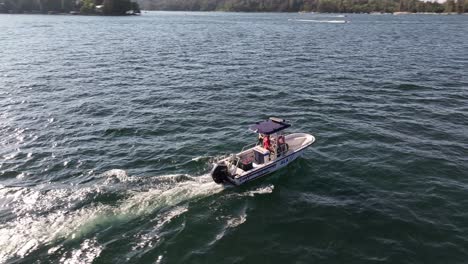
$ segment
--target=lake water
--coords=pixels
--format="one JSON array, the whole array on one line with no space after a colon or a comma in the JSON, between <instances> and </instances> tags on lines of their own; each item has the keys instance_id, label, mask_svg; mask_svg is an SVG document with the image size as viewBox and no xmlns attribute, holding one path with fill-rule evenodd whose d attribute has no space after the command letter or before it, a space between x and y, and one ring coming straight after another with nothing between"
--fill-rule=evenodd
<instances>
[{"instance_id":1,"label":"lake water","mask_svg":"<svg viewBox=\"0 0 468 264\"><path fill-rule=\"evenodd\" d=\"M266 263L467 263L468 252L468 16L393 15L346 15L152 12L146 12L139 17L0 15L0 262L27 263ZM222 187L213 183L209 175L211 161L220 155L236 151L257 139L246 127L269 116L279 116L292 121L291 132L307 132L316 136L316 142L302 158L266 178L259 179L239 188Z\"/></svg>"}]
</instances>

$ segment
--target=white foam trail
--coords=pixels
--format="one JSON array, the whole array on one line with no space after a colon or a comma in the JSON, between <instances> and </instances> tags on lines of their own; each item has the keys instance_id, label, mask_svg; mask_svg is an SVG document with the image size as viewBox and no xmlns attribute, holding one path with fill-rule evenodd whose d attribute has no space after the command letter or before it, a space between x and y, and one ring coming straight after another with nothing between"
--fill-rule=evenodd
<instances>
[{"instance_id":1,"label":"white foam trail","mask_svg":"<svg viewBox=\"0 0 468 264\"><path fill-rule=\"evenodd\" d=\"M211 246L218 241L223 238L225 234L230 230L228 229L233 229L246 222L247 218L247 214L246 212L247 206L244 206L241 211L239 215L235 216L228 217L228 218L224 227L216 236L213 240L208 243L208 246Z\"/></svg>"},{"instance_id":2,"label":"white foam trail","mask_svg":"<svg viewBox=\"0 0 468 264\"><path fill-rule=\"evenodd\" d=\"M253 197L257 195L267 194L271 194L274 190L274 185L271 184L266 186L255 188L257 189L242 192L242 193L233 192L233 193L226 195L228 196L247 197L245 196Z\"/></svg>"},{"instance_id":3,"label":"white foam trail","mask_svg":"<svg viewBox=\"0 0 468 264\"><path fill-rule=\"evenodd\" d=\"M106 181L105 183L107 184L119 182L124 182L128 181L129 178L126 171L125 170L117 169L113 169L103 173L101 176L106 177Z\"/></svg>"},{"instance_id":4,"label":"white foam trail","mask_svg":"<svg viewBox=\"0 0 468 264\"><path fill-rule=\"evenodd\" d=\"M21 173L16 176L17 179L24 179L28 174L24 172Z\"/></svg>"},{"instance_id":5,"label":"white foam trail","mask_svg":"<svg viewBox=\"0 0 468 264\"><path fill-rule=\"evenodd\" d=\"M274 189L274 185L267 185L269 186L261 187L260 187L254 190L246 192L245 195L251 196L252 197L258 194L267 194L272 193Z\"/></svg>"},{"instance_id":6,"label":"white foam trail","mask_svg":"<svg viewBox=\"0 0 468 264\"><path fill-rule=\"evenodd\" d=\"M99 212L104 212L110 208L96 208L92 209L83 209L68 215L67 211L59 211L43 216L36 216L28 215L18 218L14 221L6 224L0 225L0 244L4 245L0 250L0 263L13 256L24 257L41 245L49 243L57 238L71 236L76 229L80 227L80 224L95 220L94 218L99 217Z\"/></svg>"},{"instance_id":7,"label":"white foam trail","mask_svg":"<svg viewBox=\"0 0 468 264\"><path fill-rule=\"evenodd\" d=\"M152 230L148 233L136 235L136 237L139 237L141 241L135 246L131 249L134 250L141 249L147 247L153 247L156 242L157 244L160 240L160 233L162 228L171 221L189 210L187 206L177 206L171 210L160 215L156 220L156 224Z\"/></svg>"},{"instance_id":8,"label":"white foam trail","mask_svg":"<svg viewBox=\"0 0 468 264\"><path fill-rule=\"evenodd\" d=\"M244 223L247 219L247 215L245 211L242 214L237 217L232 218L227 220L227 227L232 228L234 228Z\"/></svg>"},{"instance_id":9,"label":"white foam trail","mask_svg":"<svg viewBox=\"0 0 468 264\"><path fill-rule=\"evenodd\" d=\"M17 251L17 255L22 257L24 256L29 252L37 248L39 244L39 241L35 239L32 239L27 242Z\"/></svg>"},{"instance_id":10,"label":"white foam trail","mask_svg":"<svg viewBox=\"0 0 468 264\"><path fill-rule=\"evenodd\" d=\"M99 245L95 238L91 239L87 239L82 242L79 249L74 250L70 252L65 253L60 260L60 263L69 264L83 264L92 263L95 258L99 256L103 249L103 246Z\"/></svg>"},{"instance_id":11,"label":"white foam trail","mask_svg":"<svg viewBox=\"0 0 468 264\"><path fill-rule=\"evenodd\" d=\"M290 21L306 22L323 23L330 23L339 24L348 23L348 21L344 20L319 20L301 19L287 19Z\"/></svg>"},{"instance_id":12,"label":"white foam trail","mask_svg":"<svg viewBox=\"0 0 468 264\"><path fill-rule=\"evenodd\" d=\"M206 156L198 156L193 158L190 160L195 161L199 161L203 159L210 158L212 157Z\"/></svg>"},{"instance_id":13,"label":"white foam trail","mask_svg":"<svg viewBox=\"0 0 468 264\"><path fill-rule=\"evenodd\" d=\"M24 257L42 245L52 243L57 240L78 238L91 233L101 226L109 226L116 223L122 223L153 212L158 209L175 207L187 201L208 196L222 191L224 187L213 182L209 175L195 177L184 175L168 175L166 176L152 177L146 180L154 180L159 184L148 191L133 191L123 192L128 196L117 205L108 205L97 203L91 203L78 209L74 209L84 201L92 199L95 195L108 191L106 188L107 180L101 185L79 189L67 188L52 190L44 192L19 188L4 189L0 190L0 194L7 194L6 201L0 200L3 205L12 201L13 211L17 216L15 220L0 225L0 262L4 262L13 256ZM137 182L136 178L130 177L123 171L113 171L105 174L111 178L116 177L119 181L130 182ZM183 209L169 209L169 215L161 220L160 225L162 226L188 208Z\"/></svg>"}]
</instances>

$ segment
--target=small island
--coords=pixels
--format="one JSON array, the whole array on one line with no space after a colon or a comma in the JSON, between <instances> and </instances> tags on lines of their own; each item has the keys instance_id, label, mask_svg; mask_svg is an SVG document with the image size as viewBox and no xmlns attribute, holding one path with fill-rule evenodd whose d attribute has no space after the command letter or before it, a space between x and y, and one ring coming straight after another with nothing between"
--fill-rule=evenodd
<instances>
[{"instance_id":1,"label":"small island","mask_svg":"<svg viewBox=\"0 0 468 264\"><path fill-rule=\"evenodd\" d=\"M115 16L132 15L136 15L140 14L140 9L138 3L127 0L0 0L0 13L14 13L37 14L66 14L79 15L77 14L86 15L110 15Z\"/></svg>"}]
</instances>

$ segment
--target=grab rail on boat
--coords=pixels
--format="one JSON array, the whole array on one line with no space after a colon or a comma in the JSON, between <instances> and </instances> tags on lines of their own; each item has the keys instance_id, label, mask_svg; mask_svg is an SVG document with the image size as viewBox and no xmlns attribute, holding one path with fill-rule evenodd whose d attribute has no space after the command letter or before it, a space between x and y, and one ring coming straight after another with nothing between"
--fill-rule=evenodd
<instances>
[{"instance_id":1,"label":"grab rail on boat","mask_svg":"<svg viewBox=\"0 0 468 264\"><path fill-rule=\"evenodd\" d=\"M242 153L245 149L249 147L256 146L257 144L258 143L254 143L247 145L243 147L240 153Z\"/></svg>"},{"instance_id":2,"label":"grab rail on boat","mask_svg":"<svg viewBox=\"0 0 468 264\"><path fill-rule=\"evenodd\" d=\"M240 153L244 152L245 149L248 148L255 146L259 143L257 142L255 143L254 143L247 145L243 147ZM235 156L237 159L236 166L237 168L241 159L236 155Z\"/></svg>"},{"instance_id":3,"label":"grab rail on boat","mask_svg":"<svg viewBox=\"0 0 468 264\"><path fill-rule=\"evenodd\" d=\"M241 161L240 157L236 154L225 154L215 159L215 163L219 162L219 161L227 158L229 157L231 158L227 159L227 163L236 167L237 169L239 165L240 160ZM241 151L238 153L240 153L244 152L246 148L249 148L258 145L258 143L253 143L243 147Z\"/></svg>"}]
</instances>

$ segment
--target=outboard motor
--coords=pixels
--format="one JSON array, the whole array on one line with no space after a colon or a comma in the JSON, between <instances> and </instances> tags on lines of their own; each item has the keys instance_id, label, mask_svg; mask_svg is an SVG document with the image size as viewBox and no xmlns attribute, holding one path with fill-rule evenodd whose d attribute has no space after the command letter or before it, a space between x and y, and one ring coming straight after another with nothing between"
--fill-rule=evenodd
<instances>
[{"instance_id":1,"label":"outboard motor","mask_svg":"<svg viewBox=\"0 0 468 264\"><path fill-rule=\"evenodd\" d=\"M224 162L220 162L215 165L211 173L211 175L215 183L220 184L221 184L228 181L227 178L229 176L228 167Z\"/></svg>"}]
</instances>

